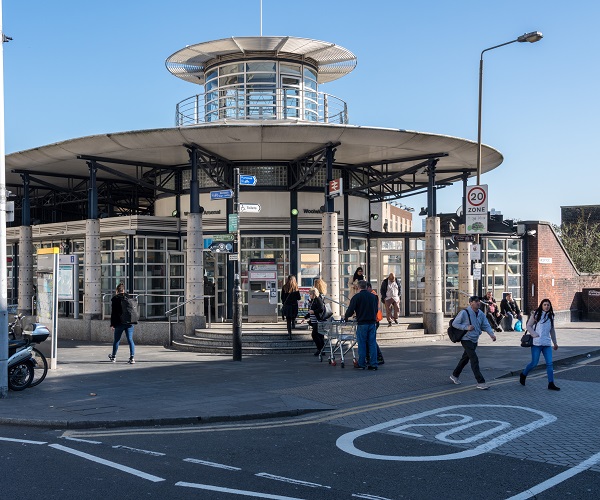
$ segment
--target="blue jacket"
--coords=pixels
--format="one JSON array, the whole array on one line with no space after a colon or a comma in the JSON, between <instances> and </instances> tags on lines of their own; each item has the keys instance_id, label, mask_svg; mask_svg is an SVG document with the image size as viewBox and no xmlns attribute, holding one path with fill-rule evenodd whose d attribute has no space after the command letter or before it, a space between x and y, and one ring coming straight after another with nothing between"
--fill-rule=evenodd
<instances>
[{"instance_id":1,"label":"blue jacket","mask_svg":"<svg viewBox=\"0 0 600 500\"><path fill-rule=\"evenodd\" d=\"M474 329L469 331L463 336L462 340L468 340L472 342L477 343L480 336L484 330L491 336L495 335L485 315L482 311L478 310L477 315L470 306L460 312L458 314L452 324L455 327L462 330L467 330L469 325L473 325ZM469 323L469 317L471 321Z\"/></svg>"}]
</instances>

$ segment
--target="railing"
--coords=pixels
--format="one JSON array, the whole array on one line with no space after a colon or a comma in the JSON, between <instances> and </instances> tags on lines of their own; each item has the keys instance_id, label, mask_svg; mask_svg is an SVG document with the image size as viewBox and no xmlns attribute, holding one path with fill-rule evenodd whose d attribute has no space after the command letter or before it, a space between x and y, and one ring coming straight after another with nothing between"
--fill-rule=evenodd
<instances>
[{"instance_id":1,"label":"railing","mask_svg":"<svg viewBox=\"0 0 600 500\"><path fill-rule=\"evenodd\" d=\"M139 298L150 297L155 297L167 299L170 298L177 298L177 304L176 308L179 307L181 301L185 299L185 297L181 295L171 294L153 294L145 293L143 294L128 294L138 298L138 303L140 307L140 318L146 319L153 318L157 318L162 317L162 315L152 316L148 316L146 311L142 314L141 308L148 305L145 301L140 301ZM102 294L102 319L106 319L107 315L106 308L105 309L106 298L114 296L114 292L112 293L106 293ZM167 303L166 299L162 304L166 306ZM85 294L84 296L84 311L85 309Z\"/></svg>"},{"instance_id":2,"label":"railing","mask_svg":"<svg viewBox=\"0 0 600 500\"><path fill-rule=\"evenodd\" d=\"M452 316L456 315L458 311L459 295L464 295L468 297L472 295L467 292L461 290L455 289L446 289L447 300L450 300L451 304L450 308L445 312L451 314Z\"/></svg>"},{"instance_id":3,"label":"railing","mask_svg":"<svg viewBox=\"0 0 600 500\"><path fill-rule=\"evenodd\" d=\"M169 346L171 346L173 341L172 327L172 323L171 318L174 316L178 317L176 323L179 323L179 308L193 301L198 300L203 300L207 297L209 299L208 318L208 328L212 327L211 326L211 313L212 307L211 301L213 298L213 296L201 296L192 298L182 303L178 301L178 305L170 310L166 311L165 315L168 320L168 326ZM177 310L177 314L171 314L172 312Z\"/></svg>"},{"instance_id":4,"label":"railing","mask_svg":"<svg viewBox=\"0 0 600 500\"><path fill-rule=\"evenodd\" d=\"M217 90L193 96L183 100L176 105L175 125L179 127L216 122L220 120L290 120L306 122L345 124L349 123L347 104L342 100L332 95L320 92L287 88L275 88L271 90L264 90L260 92L248 92L237 89Z\"/></svg>"}]
</instances>

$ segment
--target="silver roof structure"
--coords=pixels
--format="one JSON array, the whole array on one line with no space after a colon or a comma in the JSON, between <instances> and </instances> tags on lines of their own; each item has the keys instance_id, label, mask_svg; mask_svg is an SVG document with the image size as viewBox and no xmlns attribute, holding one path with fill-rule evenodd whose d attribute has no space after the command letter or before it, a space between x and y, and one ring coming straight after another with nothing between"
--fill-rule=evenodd
<instances>
[{"instance_id":1,"label":"silver roof structure","mask_svg":"<svg viewBox=\"0 0 600 500\"><path fill-rule=\"evenodd\" d=\"M69 189L72 182L70 177L84 177L90 175L86 161L77 156L97 156L105 159L110 158L133 166L146 163L157 166L189 168L188 144L197 145L232 162L277 162L294 161L327 144L336 144L334 167L344 169L368 168L384 177L389 176L406 183L427 183L428 175L423 168L414 172L414 167L426 157L439 158L436 168L436 183L455 182L462 172L469 172L469 176L475 175L477 142L454 137L406 130L329 124L268 122L254 121L229 123L225 122L188 127L142 130L82 137L6 155L7 185L22 185L20 173L24 171L41 180L47 174L46 181L60 188ZM482 146L482 174L501 165L503 158L498 151L488 146ZM116 175L104 172L103 177L118 179ZM119 167L120 171L134 173L126 167ZM397 197L404 196L400 190Z\"/></svg>"},{"instance_id":2,"label":"silver roof structure","mask_svg":"<svg viewBox=\"0 0 600 500\"><path fill-rule=\"evenodd\" d=\"M317 83L326 83L342 77L349 73L356 67L357 61L356 56L348 50L333 43L310 39L285 36L266 36L264 37L234 37L200 43L188 46L176 52L167 58L165 63L168 70L177 77L190 82L200 84L205 84L205 68L210 64L229 60L244 59L255 57L288 58L299 60L304 60L314 65L318 72Z\"/></svg>"}]
</instances>

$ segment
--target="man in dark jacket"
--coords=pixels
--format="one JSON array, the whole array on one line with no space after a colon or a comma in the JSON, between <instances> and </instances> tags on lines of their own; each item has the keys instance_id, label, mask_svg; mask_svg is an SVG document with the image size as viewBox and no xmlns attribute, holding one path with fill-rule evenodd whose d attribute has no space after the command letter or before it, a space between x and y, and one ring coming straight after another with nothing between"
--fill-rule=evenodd
<instances>
[{"instance_id":1,"label":"man in dark jacket","mask_svg":"<svg viewBox=\"0 0 600 500\"><path fill-rule=\"evenodd\" d=\"M370 359L368 365L368 370L377 370L376 318L378 309L378 300L376 296L367 290L367 282L363 280L358 282L359 292L353 296L347 309L344 316L346 322L356 312L357 329L356 333L359 358L357 368L364 370L367 366L366 359L366 351L368 346Z\"/></svg>"}]
</instances>

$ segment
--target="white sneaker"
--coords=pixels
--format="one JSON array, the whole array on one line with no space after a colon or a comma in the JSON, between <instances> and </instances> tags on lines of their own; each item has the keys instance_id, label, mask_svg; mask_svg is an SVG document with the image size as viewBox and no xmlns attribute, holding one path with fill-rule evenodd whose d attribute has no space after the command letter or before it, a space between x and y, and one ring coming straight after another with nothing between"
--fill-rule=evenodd
<instances>
[{"instance_id":1,"label":"white sneaker","mask_svg":"<svg viewBox=\"0 0 600 500\"><path fill-rule=\"evenodd\" d=\"M460 380L456 377L452 375L450 375L450 379L454 384L459 385L461 384Z\"/></svg>"},{"instance_id":2,"label":"white sneaker","mask_svg":"<svg viewBox=\"0 0 600 500\"><path fill-rule=\"evenodd\" d=\"M478 383L476 387L479 389L483 390L487 390L491 387L488 384L484 383Z\"/></svg>"}]
</instances>

